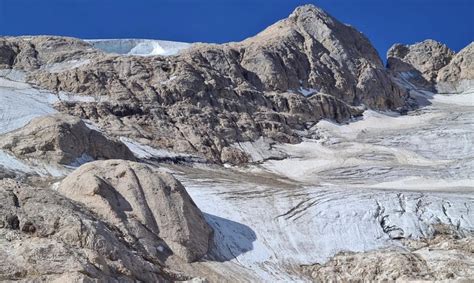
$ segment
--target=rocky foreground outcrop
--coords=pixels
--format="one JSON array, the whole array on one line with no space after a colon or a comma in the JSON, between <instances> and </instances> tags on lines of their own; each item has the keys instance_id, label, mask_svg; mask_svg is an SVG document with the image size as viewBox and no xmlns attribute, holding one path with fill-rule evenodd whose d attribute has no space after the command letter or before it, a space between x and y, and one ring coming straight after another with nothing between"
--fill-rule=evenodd
<instances>
[{"instance_id":1,"label":"rocky foreground outcrop","mask_svg":"<svg viewBox=\"0 0 474 283\"><path fill-rule=\"evenodd\" d=\"M11 132L0 137L0 148L9 151L19 158L27 160L42 160L52 164L74 165L77 166L84 162L100 159L119 159L134 160L135 158L133 154L126 145L121 142L108 138L98 131L91 129L79 118L73 116L61 114L55 114L34 119L24 127L15 131Z\"/></svg>"},{"instance_id":2,"label":"rocky foreground outcrop","mask_svg":"<svg viewBox=\"0 0 474 283\"><path fill-rule=\"evenodd\" d=\"M425 40L425 41L411 45L396 44L390 48L387 54L387 67L394 72L413 72L420 75L429 83L434 83L437 81L437 77L439 70L446 66L452 59L455 53L445 45L433 40Z\"/></svg>"},{"instance_id":3,"label":"rocky foreground outcrop","mask_svg":"<svg viewBox=\"0 0 474 283\"><path fill-rule=\"evenodd\" d=\"M136 139L153 146L201 155L213 161L237 163L247 161L246 154L230 146L236 142L253 141L263 136L282 142L300 142L300 133L324 117L341 122L361 114L363 107L397 110L405 106L406 94L391 80L376 51L365 36L352 27L341 23L323 11L311 5L298 7L288 18L278 22L254 37L241 42L220 45L210 44L196 44L176 56L164 57L160 56L144 57L106 54L77 39L57 37L8 37L0 39L0 67L29 71L29 82L53 91L64 91L95 98L100 102L65 102L57 109L96 122L111 135Z\"/></svg>"},{"instance_id":4,"label":"rocky foreground outcrop","mask_svg":"<svg viewBox=\"0 0 474 283\"><path fill-rule=\"evenodd\" d=\"M432 40L425 40L425 41L411 45L396 44L390 48L387 54L387 68L397 76L400 76L417 86L423 87L433 91L446 92L462 92L472 87L474 78L474 43L472 43L457 53L456 53L443 44Z\"/></svg>"},{"instance_id":5,"label":"rocky foreground outcrop","mask_svg":"<svg viewBox=\"0 0 474 283\"><path fill-rule=\"evenodd\" d=\"M129 161L109 160L90 163L82 166L61 182L57 190L31 186L7 179L0 181L0 280L35 280L65 282L89 280L131 282L141 281L148 282L160 282L166 280L178 280L189 279L187 275L179 272L180 267L191 261L195 261L207 253L208 245L212 235L212 230L205 221L202 214L192 201L180 183L170 175L150 166Z\"/></svg>"}]
</instances>

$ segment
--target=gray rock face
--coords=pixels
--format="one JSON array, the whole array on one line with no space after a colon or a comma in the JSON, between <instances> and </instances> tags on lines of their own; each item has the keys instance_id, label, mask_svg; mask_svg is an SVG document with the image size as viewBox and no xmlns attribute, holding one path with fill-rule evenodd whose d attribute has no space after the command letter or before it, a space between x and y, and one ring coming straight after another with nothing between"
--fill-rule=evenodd
<instances>
[{"instance_id":1,"label":"gray rock face","mask_svg":"<svg viewBox=\"0 0 474 283\"><path fill-rule=\"evenodd\" d=\"M323 282L334 281L423 281L441 281L445 280L466 281L472 280L474 272L470 267L474 264L474 260L472 256L474 240L473 236L460 237L450 232L446 234L438 234L434 238L422 241L416 240L409 240L405 242L407 249L403 250L398 249L382 250L361 253L345 252L340 253L324 264L317 264L303 267L304 271L314 280Z\"/></svg>"},{"instance_id":2,"label":"gray rock face","mask_svg":"<svg viewBox=\"0 0 474 283\"><path fill-rule=\"evenodd\" d=\"M14 38L4 37L0 37L0 69L14 68L29 71L36 70L44 66L62 62L65 60L72 60L87 57L88 53L95 53L91 46L85 42L73 38L63 37L39 36L32 37L28 36ZM81 53L76 51L81 49Z\"/></svg>"},{"instance_id":3,"label":"gray rock face","mask_svg":"<svg viewBox=\"0 0 474 283\"><path fill-rule=\"evenodd\" d=\"M394 44L387 53L387 67L395 75L407 80L417 86L428 88L433 91L444 92L461 92L474 87L474 52L473 42L456 54L445 45L432 40L425 40L425 41L411 45Z\"/></svg>"},{"instance_id":4,"label":"gray rock face","mask_svg":"<svg viewBox=\"0 0 474 283\"><path fill-rule=\"evenodd\" d=\"M441 69L438 73L437 79L438 83L438 90L441 92L462 92L470 89L474 89L474 42L473 42L456 54L450 62L450 63Z\"/></svg>"},{"instance_id":5,"label":"gray rock face","mask_svg":"<svg viewBox=\"0 0 474 283\"><path fill-rule=\"evenodd\" d=\"M83 204L97 214L101 220L119 229L127 238L136 239L137 243L145 249L147 253L156 258L162 258L164 254L174 253L186 261L195 261L207 253L208 245L212 235L212 230L204 219L203 215L191 199L182 185L171 175L160 171L155 168L141 163L119 160L108 160L106 161L96 161L84 165L66 177L59 186L58 191L69 198Z\"/></svg>"},{"instance_id":6,"label":"gray rock face","mask_svg":"<svg viewBox=\"0 0 474 283\"><path fill-rule=\"evenodd\" d=\"M147 141L148 145L201 155L212 161L238 163L249 159L230 147L235 142L253 141L263 136L282 142L300 142L299 132L323 118L343 121L361 114L360 105L378 109L396 109L405 105L406 94L392 82L375 50L365 36L353 28L343 24L311 4L296 9L288 18L278 22L259 34L242 42L221 45L197 44L176 56L166 57L157 56L151 57L117 56L104 53L79 40L55 37L1 38L3 48L0 57L6 67L31 70L30 81L44 88L55 91L64 91L101 98L100 103L65 103L58 108L62 111L89 119L99 124L111 134ZM33 50L36 55L28 62L26 54ZM57 56L50 50L52 45L59 50Z\"/></svg>"},{"instance_id":7,"label":"gray rock face","mask_svg":"<svg viewBox=\"0 0 474 283\"><path fill-rule=\"evenodd\" d=\"M44 160L50 163L57 163L67 165L81 163L81 160L88 161L95 159L111 159L116 158L134 160L134 155L122 142L113 140L106 137L98 131L90 129L86 125L81 119L68 115L60 114L57 114L34 119L24 127L18 130L11 132L0 137L0 148L7 150L22 159L39 159Z\"/></svg>"},{"instance_id":8,"label":"gray rock face","mask_svg":"<svg viewBox=\"0 0 474 283\"><path fill-rule=\"evenodd\" d=\"M435 83L436 81L439 70L448 64L454 56L454 52L445 45L433 40L425 40L425 41L411 45L396 44L390 48L387 54L387 67L394 72L414 72L421 75L428 83Z\"/></svg>"}]
</instances>

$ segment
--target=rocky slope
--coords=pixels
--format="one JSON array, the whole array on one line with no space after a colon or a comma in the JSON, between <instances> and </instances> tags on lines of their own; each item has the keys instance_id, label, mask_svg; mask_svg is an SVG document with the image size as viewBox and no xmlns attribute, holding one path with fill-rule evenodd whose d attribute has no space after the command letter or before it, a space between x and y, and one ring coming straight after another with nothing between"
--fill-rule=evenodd
<instances>
[{"instance_id":1,"label":"rocky slope","mask_svg":"<svg viewBox=\"0 0 474 283\"><path fill-rule=\"evenodd\" d=\"M24 127L18 130L10 132L0 137L0 148L9 151L20 159L31 160L42 160L50 164L79 165L84 162L100 159L117 159L134 160L135 158L132 152L121 142L112 140L106 137L101 133L95 130L88 128L84 122L79 118L62 114L57 114L48 116L36 118Z\"/></svg>"},{"instance_id":2,"label":"rocky slope","mask_svg":"<svg viewBox=\"0 0 474 283\"><path fill-rule=\"evenodd\" d=\"M57 190L63 195L70 199L83 204L99 216L102 220L119 229L126 238L136 239L138 246L142 246L152 257L159 258L164 255L175 254L187 261L195 261L206 255L211 235L211 230L202 215L181 184L169 174L164 173L151 166L139 163L116 160L90 162L84 165L69 175L62 181Z\"/></svg>"},{"instance_id":3,"label":"rocky slope","mask_svg":"<svg viewBox=\"0 0 474 283\"><path fill-rule=\"evenodd\" d=\"M149 57L119 56L103 53L82 40L54 37L0 38L0 66L29 71L29 81L43 88L57 92L63 91L95 98L99 103L70 102L59 105L60 110L95 122L110 134L116 136L127 136L153 146L202 155L212 161L238 163L246 161L246 155L229 146L236 142L251 141L263 136L282 142L297 142L301 140L297 133L323 118L329 118L340 122L361 114L361 107L395 110L405 105L406 95L389 77L377 53L366 37L352 27L343 24L318 8L309 5L297 8L290 16L257 35L242 42L221 45L197 44L181 52L178 56L164 57L157 56Z\"/></svg>"},{"instance_id":4,"label":"rocky slope","mask_svg":"<svg viewBox=\"0 0 474 283\"><path fill-rule=\"evenodd\" d=\"M52 281L157 282L186 280L235 281L450 279L472 279L472 234L474 225L472 188L472 119L472 99L470 95L436 96L425 89L463 92L472 80L472 44L457 54L433 40L410 46L397 45L389 51L388 70L365 36L312 5L298 7L288 18L281 20L255 36L240 42L224 44L178 44L141 40L87 42L72 38L46 36L30 37L0 37L0 281ZM409 112L407 116L388 116L373 110L408 111L415 100L430 100L432 106ZM247 164L241 167L220 166L213 163ZM438 227L448 227L450 232L439 235ZM333 123L351 121L348 125Z\"/></svg>"},{"instance_id":5,"label":"rocky slope","mask_svg":"<svg viewBox=\"0 0 474 283\"><path fill-rule=\"evenodd\" d=\"M458 92L472 91L474 88L474 43L471 43L456 54L450 62L449 64L444 67L439 71L437 79L438 81L438 88L440 92Z\"/></svg>"}]
</instances>

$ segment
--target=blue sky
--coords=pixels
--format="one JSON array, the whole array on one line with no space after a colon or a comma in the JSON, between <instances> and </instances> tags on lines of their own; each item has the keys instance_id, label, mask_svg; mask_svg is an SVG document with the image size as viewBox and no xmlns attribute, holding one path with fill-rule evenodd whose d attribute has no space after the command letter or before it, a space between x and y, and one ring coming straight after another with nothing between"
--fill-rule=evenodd
<instances>
[{"instance_id":1,"label":"blue sky","mask_svg":"<svg viewBox=\"0 0 474 283\"><path fill-rule=\"evenodd\" d=\"M197 41L218 43L230 41L238 41L253 35L279 19L284 18L298 5L312 3L324 9L343 22L353 25L368 36L383 58L387 50L394 42L413 43L428 38L444 42L451 48L457 51L474 40L474 0L322 0L318 1L280 0L144 0L0 0L0 35L34 35L41 34L64 35L85 38L151 38L191 42Z\"/></svg>"}]
</instances>

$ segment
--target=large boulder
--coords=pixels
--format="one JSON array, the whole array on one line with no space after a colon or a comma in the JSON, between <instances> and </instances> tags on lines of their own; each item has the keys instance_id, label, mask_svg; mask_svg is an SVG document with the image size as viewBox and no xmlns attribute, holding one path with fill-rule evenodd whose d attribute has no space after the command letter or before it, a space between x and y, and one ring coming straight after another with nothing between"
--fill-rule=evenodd
<instances>
[{"instance_id":1,"label":"large boulder","mask_svg":"<svg viewBox=\"0 0 474 283\"><path fill-rule=\"evenodd\" d=\"M107 137L100 132L89 128L81 119L69 115L61 114L55 114L48 116L40 117L34 119L24 127L0 137L0 148L11 152L18 157L22 159L40 159L52 163L56 163L66 165L79 165L84 162L99 159L113 159L111 158L134 160L135 158L133 154L126 145L119 141Z\"/></svg>"},{"instance_id":2,"label":"large boulder","mask_svg":"<svg viewBox=\"0 0 474 283\"><path fill-rule=\"evenodd\" d=\"M135 244L136 240L124 237L119 230L96 217L90 210L48 188L38 188L6 179L0 181L0 281L54 282L91 282L95 281L104 282L160 282L179 279L163 268L165 262L149 256L145 251Z\"/></svg>"},{"instance_id":3,"label":"large boulder","mask_svg":"<svg viewBox=\"0 0 474 283\"><path fill-rule=\"evenodd\" d=\"M146 164L120 160L108 160L88 163L82 166L65 178L58 187L58 191L66 197L83 204L97 214L102 221L118 228L126 237L135 239L151 255L159 258L160 254L172 252L187 261L195 261L207 253L212 235L212 230L205 220L201 212L194 203L182 185L172 176Z\"/></svg>"}]
</instances>

